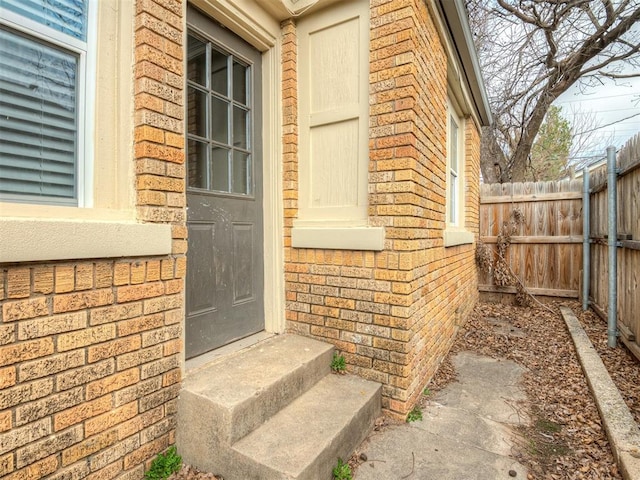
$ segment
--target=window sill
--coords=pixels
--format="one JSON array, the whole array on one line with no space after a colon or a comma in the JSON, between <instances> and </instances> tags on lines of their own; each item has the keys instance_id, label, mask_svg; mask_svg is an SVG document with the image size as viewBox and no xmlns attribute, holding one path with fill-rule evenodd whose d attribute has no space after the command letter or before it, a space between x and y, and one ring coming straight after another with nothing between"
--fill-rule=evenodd
<instances>
[{"instance_id":1,"label":"window sill","mask_svg":"<svg viewBox=\"0 0 640 480\"><path fill-rule=\"evenodd\" d=\"M1 218L0 223L0 263L81 259L163 255L171 253L171 226L164 224L142 224L131 221L92 221L77 219L54 220L27 218Z\"/></svg>"},{"instance_id":2,"label":"window sill","mask_svg":"<svg viewBox=\"0 0 640 480\"><path fill-rule=\"evenodd\" d=\"M296 227L294 226L292 230L292 247L301 248L337 249L346 250L362 250L379 251L384 250L385 231L383 227L337 227Z\"/></svg>"},{"instance_id":3,"label":"window sill","mask_svg":"<svg viewBox=\"0 0 640 480\"><path fill-rule=\"evenodd\" d=\"M450 247L462 245L473 244L474 240L474 234L468 231L461 228L456 229L452 228L447 228L444 232L444 247Z\"/></svg>"}]
</instances>

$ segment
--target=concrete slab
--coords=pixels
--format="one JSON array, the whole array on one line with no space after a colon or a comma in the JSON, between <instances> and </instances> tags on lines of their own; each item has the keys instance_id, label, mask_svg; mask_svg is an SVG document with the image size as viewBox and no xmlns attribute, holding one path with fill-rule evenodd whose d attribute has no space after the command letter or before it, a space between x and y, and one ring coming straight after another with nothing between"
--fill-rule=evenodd
<instances>
[{"instance_id":1,"label":"concrete slab","mask_svg":"<svg viewBox=\"0 0 640 480\"><path fill-rule=\"evenodd\" d=\"M381 385L353 376L329 375L260 427L235 444L232 449L249 460L244 478L271 478L305 480L328 479L339 457L346 460L354 449L361 443L369 432L381 408Z\"/></svg>"},{"instance_id":2,"label":"concrete slab","mask_svg":"<svg viewBox=\"0 0 640 480\"><path fill-rule=\"evenodd\" d=\"M527 479L527 470L516 461L506 456L493 453L470 445L462 439L452 439L429 433L413 425L407 424L392 428L372 437L370 445L366 450L368 460L356 470L355 480L489 480L514 479L508 472L515 471L516 478Z\"/></svg>"},{"instance_id":3,"label":"concrete slab","mask_svg":"<svg viewBox=\"0 0 640 480\"><path fill-rule=\"evenodd\" d=\"M526 399L526 395L520 387L518 383L524 371L522 367L511 361L494 359L469 352L461 352L452 360L458 375L458 382L454 382L436 396L434 400L443 405L450 407L463 409L473 414L498 422L512 424L528 423L529 419L525 411L519 406L519 402Z\"/></svg>"},{"instance_id":4,"label":"concrete slab","mask_svg":"<svg viewBox=\"0 0 640 480\"><path fill-rule=\"evenodd\" d=\"M370 437L360 450L367 455L368 460L358 468L354 478L358 480L406 479L443 480L494 480L514 478L527 479L527 469L510 456L514 435L512 426L528 422L528 416L520 402L527 399L519 383L525 370L513 362L506 360L498 360L468 352L460 352L452 360L459 378L434 396L424 409L422 421L388 427Z\"/></svg>"}]
</instances>

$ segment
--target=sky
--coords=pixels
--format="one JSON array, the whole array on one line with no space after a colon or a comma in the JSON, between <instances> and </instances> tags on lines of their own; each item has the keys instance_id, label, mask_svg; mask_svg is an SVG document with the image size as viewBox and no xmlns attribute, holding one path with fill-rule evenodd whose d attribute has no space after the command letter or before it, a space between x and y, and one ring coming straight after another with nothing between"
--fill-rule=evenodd
<instances>
[{"instance_id":1,"label":"sky","mask_svg":"<svg viewBox=\"0 0 640 480\"><path fill-rule=\"evenodd\" d=\"M580 152L573 153L572 157L587 157L599 155L605 156L607 146L612 145L619 149L633 135L640 132L640 78L618 80L618 86L612 82L596 88L590 88L583 93L575 85L558 99L554 104L562 108L562 115L574 126L579 130L592 130L583 136L583 147ZM633 117L620 122L627 117Z\"/></svg>"}]
</instances>

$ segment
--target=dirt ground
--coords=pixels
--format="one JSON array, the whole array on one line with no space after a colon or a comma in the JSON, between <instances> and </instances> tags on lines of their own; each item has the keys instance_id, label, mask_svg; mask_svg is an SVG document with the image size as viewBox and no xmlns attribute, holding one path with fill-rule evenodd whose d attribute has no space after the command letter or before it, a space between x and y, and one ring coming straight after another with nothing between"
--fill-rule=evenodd
<instances>
[{"instance_id":1,"label":"dirt ground","mask_svg":"<svg viewBox=\"0 0 640 480\"><path fill-rule=\"evenodd\" d=\"M622 478L615 464L596 406L581 369L571 340L556 304L542 307L523 308L498 304L480 303L457 337L451 351L428 386L429 392L435 392L456 379L450 359L457 351L467 350L497 358L507 358L527 368L525 384L529 405L522 406L532 413L533 425L519 430L520 438L514 447L513 456L530 469L529 479L589 479L598 480ZM581 322L636 420L640 425L640 363L622 344L613 350L607 347L606 323L590 311L583 313L578 302L562 302L571 307ZM180 473L172 475L171 480L212 480L221 478L209 473L203 473L185 465ZM359 460L354 457L350 463L356 467ZM383 419L375 428L385 428Z\"/></svg>"}]
</instances>

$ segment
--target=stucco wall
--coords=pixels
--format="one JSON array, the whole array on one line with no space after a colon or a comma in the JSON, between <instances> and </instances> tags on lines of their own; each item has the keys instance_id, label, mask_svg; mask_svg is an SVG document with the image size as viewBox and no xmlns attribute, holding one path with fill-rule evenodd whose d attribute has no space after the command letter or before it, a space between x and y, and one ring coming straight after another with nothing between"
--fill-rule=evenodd
<instances>
[{"instance_id":1,"label":"stucco wall","mask_svg":"<svg viewBox=\"0 0 640 480\"><path fill-rule=\"evenodd\" d=\"M298 135L296 65L296 26L291 20L283 23L283 84L285 218L287 327L289 331L320 338L335 344L346 359L349 371L384 384L382 405L391 414L402 417L412 408L452 343L457 329L470 312L478 298L473 244L444 248L446 179L447 56L424 1L372 1L370 15L371 34L370 39L369 224L385 227L385 249L381 252L292 248L290 236L298 205ZM478 236L479 141L478 130L472 119L465 121L465 228Z\"/></svg>"},{"instance_id":2,"label":"stucco wall","mask_svg":"<svg viewBox=\"0 0 640 480\"><path fill-rule=\"evenodd\" d=\"M184 179L183 100L183 5L181 1L139 0L135 2L135 16L119 24L120 32L134 32L134 64L124 70L134 76L134 92L129 92L128 105L114 105L119 99L100 98L100 106L114 102L113 107L95 111L102 121L114 122L118 129L126 129L130 122L117 122L118 115L134 115L134 131L119 132L135 142L122 149L102 144L101 157L109 157L109 165L123 165L127 182L117 186L126 198L135 197L136 221L171 225L172 247L169 255L148 257L83 259L59 261L0 265L0 477L10 480L47 478L142 479L146 463L174 441L176 403L180 386L183 342L182 337L186 240ZM98 49L114 49L114 37L102 36ZM118 82L117 76L102 72L106 81ZM110 238L95 238L96 245L108 243ZM122 163L115 155L131 153ZM38 212L37 206L30 206L35 218Z\"/></svg>"}]
</instances>

